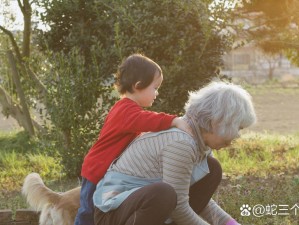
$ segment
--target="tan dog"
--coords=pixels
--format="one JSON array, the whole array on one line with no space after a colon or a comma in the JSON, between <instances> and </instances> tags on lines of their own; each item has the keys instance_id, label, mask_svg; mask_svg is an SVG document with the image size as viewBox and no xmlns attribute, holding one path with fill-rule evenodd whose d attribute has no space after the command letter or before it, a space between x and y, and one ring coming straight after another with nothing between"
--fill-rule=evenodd
<instances>
[{"instance_id":1,"label":"tan dog","mask_svg":"<svg viewBox=\"0 0 299 225\"><path fill-rule=\"evenodd\" d=\"M53 191L47 187L45 185L39 174L35 173L31 173L25 178L22 190L23 195L26 197L27 201L32 208L38 211L41 211L39 222L40 225L73 225L76 214L80 204L80 191L81 187L78 187L63 193L58 193Z\"/></svg>"}]
</instances>

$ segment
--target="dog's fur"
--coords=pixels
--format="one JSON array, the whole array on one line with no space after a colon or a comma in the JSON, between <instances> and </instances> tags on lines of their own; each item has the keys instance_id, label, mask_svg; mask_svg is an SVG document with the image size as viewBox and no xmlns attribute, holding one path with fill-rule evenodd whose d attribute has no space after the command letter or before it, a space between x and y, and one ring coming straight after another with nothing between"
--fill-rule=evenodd
<instances>
[{"instance_id":1,"label":"dog's fur","mask_svg":"<svg viewBox=\"0 0 299 225\"><path fill-rule=\"evenodd\" d=\"M53 191L47 187L45 185L39 174L35 173L31 173L25 178L24 183L22 188L22 192L30 206L37 211L41 211L39 222L40 225L73 225L76 214L80 204L80 187L78 187L63 193L58 193Z\"/></svg>"}]
</instances>

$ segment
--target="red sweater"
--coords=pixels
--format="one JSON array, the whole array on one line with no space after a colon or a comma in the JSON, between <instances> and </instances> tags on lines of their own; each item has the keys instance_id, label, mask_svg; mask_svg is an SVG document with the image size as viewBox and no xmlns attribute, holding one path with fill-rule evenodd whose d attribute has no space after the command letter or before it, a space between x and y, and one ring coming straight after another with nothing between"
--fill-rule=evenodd
<instances>
[{"instance_id":1,"label":"red sweater","mask_svg":"<svg viewBox=\"0 0 299 225\"><path fill-rule=\"evenodd\" d=\"M142 132L147 132L152 131L152 132L164 130L170 128L172 121L176 116L163 113L158 113L144 110L135 102L127 98L118 101L111 109L106 118L98 139L89 151L85 157L82 167L81 175L93 183L96 184L102 179L113 160L117 158L134 139Z\"/></svg>"}]
</instances>

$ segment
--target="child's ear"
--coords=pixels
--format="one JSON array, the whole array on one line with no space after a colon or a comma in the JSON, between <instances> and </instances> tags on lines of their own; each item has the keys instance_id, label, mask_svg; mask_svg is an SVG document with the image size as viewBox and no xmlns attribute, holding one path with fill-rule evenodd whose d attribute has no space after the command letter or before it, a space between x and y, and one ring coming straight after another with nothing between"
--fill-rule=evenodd
<instances>
[{"instance_id":1,"label":"child's ear","mask_svg":"<svg viewBox=\"0 0 299 225\"><path fill-rule=\"evenodd\" d=\"M141 83L141 81L136 82L133 86L133 90L135 90L140 89Z\"/></svg>"}]
</instances>

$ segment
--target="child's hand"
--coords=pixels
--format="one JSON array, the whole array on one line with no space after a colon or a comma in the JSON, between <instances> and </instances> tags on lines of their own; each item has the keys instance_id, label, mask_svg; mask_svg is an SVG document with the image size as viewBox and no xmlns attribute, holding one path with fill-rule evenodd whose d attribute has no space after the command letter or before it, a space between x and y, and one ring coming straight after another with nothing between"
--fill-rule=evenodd
<instances>
[{"instance_id":1,"label":"child's hand","mask_svg":"<svg viewBox=\"0 0 299 225\"><path fill-rule=\"evenodd\" d=\"M182 130L191 135L192 137L193 135L193 133L191 128L188 123L184 120L181 118L177 117L175 118L174 118L171 125L174 127L178 127L177 128Z\"/></svg>"}]
</instances>

